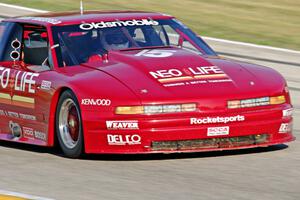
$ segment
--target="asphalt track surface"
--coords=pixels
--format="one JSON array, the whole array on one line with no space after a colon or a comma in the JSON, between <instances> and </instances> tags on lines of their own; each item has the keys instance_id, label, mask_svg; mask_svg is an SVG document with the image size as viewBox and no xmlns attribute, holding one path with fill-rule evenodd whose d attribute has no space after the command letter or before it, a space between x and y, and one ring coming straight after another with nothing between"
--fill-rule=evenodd
<instances>
[{"instance_id":1,"label":"asphalt track surface","mask_svg":"<svg viewBox=\"0 0 300 200\"><path fill-rule=\"evenodd\" d=\"M139 200L143 199L160 200L170 199L175 200L197 200L201 199L210 200L300 200L300 142L296 140L286 145L279 145L271 147L245 150L204 153L126 156L106 155L91 155L79 160L75 160L64 158L59 150L51 148L31 147L33 146L0 142L0 190L10 191L56 199L110 199L115 200L124 199ZM296 53L221 42L210 40L206 40L214 49L228 57L272 67L282 73L288 81L295 109L294 116L294 135L300 139L300 53ZM5 8L5 12L11 15L17 14L15 9L9 10ZM4 9L0 7L0 12Z\"/></svg>"}]
</instances>

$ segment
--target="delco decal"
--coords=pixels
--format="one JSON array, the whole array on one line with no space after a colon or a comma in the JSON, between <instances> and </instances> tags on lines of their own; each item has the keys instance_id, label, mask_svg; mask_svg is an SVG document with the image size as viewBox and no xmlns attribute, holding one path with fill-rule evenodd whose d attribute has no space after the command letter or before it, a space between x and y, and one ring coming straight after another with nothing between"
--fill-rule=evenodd
<instances>
[{"instance_id":1,"label":"delco decal","mask_svg":"<svg viewBox=\"0 0 300 200\"><path fill-rule=\"evenodd\" d=\"M141 138L140 136L136 134L132 135L114 135L108 134L107 136L107 140L109 145L137 145L141 144Z\"/></svg>"},{"instance_id":2,"label":"delco decal","mask_svg":"<svg viewBox=\"0 0 300 200\"><path fill-rule=\"evenodd\" d=\"M2 67L0 67L0 88L2 89L6 89L9 85L11 79L14 83L14 90L17 91L27 92L31 93L35 93L35 87L36 81L33 79L39 76L39 74L35 73L19 71L17 71L15 76L13 77L12 78L11 69ZM26 89L27 87L27 91Z\"/></svg>"},{"instance_id":3,"label":"delco decal","mask_svg":"<svg viewBox=\"0 0 300 200\"><path fill-rule=\"evenodd\" d=\"M106 125L108 130L135 130L139 129L138 122L139 121L106 121Z\"/></svg>"},{"instance_id":4,"label":"delco decal","mask_svg":"<svg viewBox=\"0 0 300 200\"><path fill-rule=\"evenodd\" d=\"M120 21L116 21L106 22L102 21L97 23L94 22L90 23L84 23L79 25L80 29L85 30L99 29L115 27L119 27L134 26L152 26L159 25L159 22L152 20L145 19L139 20L137 20L133 19L135 20Z\"/></svg>"},{"instance_id":5,"label":"delco decal","mask_svg":"<svg viewBox=\"0 0 300 200\"><path fill-rule=\"evenodd\" d=\"M211 127L207 129L207 136L216 136L229 135L229 127L227 126L223 127Z\"/></svg>"},{"instance_id":6,"label":"delco decal","mask_svg":"<svg viewBox=\"0 0 300 200\"><path fill-rule=\"evenodd\" d=\"M215 66L204 66L200 67L189 67L182 69L173 69L161 70L153 71L149 72L152 77L158 81L166 86L167 86L190 85L202 83L207 83L226 82L230 82L232 81L219 67ZM180 84L171 84L176 82Z\"/></svg>"},{"instance_id":7,"label":"delco decal","mask_svg":"<svg viewBox=\"0 0 300 200\"><path fill-rule=\"evenodd\" d=\"M238 116L224 117L214 117L198 118L191 118L190 120L190 124L193 125L206 124L223 123L225 124L231 122L240 122L245 120L245 116L237 115Z\"/></svg>"},{"instance_id":8,"label":"delco decal","mask_svg":"<svg viewBox=\"0 0 300 200\"><path fill-rule=\"evenodd\" d=\"M111 104L111 100L107 99L82 99L81 102L82 105L91 106L110 106Z\"/></svg>"}]
</instances>

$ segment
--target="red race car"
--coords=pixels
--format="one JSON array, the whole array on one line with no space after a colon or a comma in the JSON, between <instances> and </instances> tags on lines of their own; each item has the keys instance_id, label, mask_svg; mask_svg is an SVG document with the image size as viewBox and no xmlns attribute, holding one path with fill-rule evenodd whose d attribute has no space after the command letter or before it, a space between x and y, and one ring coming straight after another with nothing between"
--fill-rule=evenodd
<instances>
[{"instance_id":1,"label":"red race car","mask_svg":"<svg viewBox=\"0 0 300 200\"><path fill-rule=\"evenodd\" d=\"M95 12L88 11L83 14L73 12L61 13L54 13L8 19L0 23L0 139L43 146L53 146L57 141L66 156L76 158L85 153L133 154L150 153L192 152L264 147L289 142L295 139L292 133L292 107L286 82L282 76L272 69L247 63L221 58L198 36L174 17L164 14L144 12Z\"/></svg>"}]
</instances>

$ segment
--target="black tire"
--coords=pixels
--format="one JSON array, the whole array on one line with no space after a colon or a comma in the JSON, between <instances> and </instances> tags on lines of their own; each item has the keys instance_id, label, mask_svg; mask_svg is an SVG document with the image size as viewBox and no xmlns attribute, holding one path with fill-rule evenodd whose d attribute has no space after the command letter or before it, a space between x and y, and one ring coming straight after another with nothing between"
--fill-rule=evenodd
<instances>
[{"instance_id":1,"label":"black tire","mask_svg":"<svg viewBox=\"0 0 300 200\"><path fill-rule=\"evenodd\" d=\"M56 111L56 132L58 141L61 148L65 156L71 158L77 158L81 157L84 151L84 143L82 123L81 113L78 101L76 97L72 91L66 89L61 95L59 99Z\"/></svg>"}]
</instances>

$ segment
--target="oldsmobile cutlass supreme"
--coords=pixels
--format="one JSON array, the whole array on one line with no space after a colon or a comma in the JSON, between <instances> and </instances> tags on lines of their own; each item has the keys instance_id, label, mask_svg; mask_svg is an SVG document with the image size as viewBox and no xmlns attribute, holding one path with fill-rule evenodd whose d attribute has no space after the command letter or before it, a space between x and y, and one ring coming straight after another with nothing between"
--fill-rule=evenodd
<instances>
[{"instance_id":1,"label":"oldsmobile cutlass supreme","mask_svg":"<svg viewBox=\"0 0 300 200\"><path fill-rule=\"evenodd\" d=\"M289 142L295 139L292 133L292 107L288 88L285 80L279 73L270 68L231 60L220 57L198 36L182 23L172 16L157 13L124 11L112 12L88 11L82 15L74 12L44 14L37 16L28 16L2 20L0 28L0 139L10 141L45 146L59 145L66 156L76 158L85 153L135 154L146 153L196 152L262 147Z\"/></svg>"}]
</instances>

